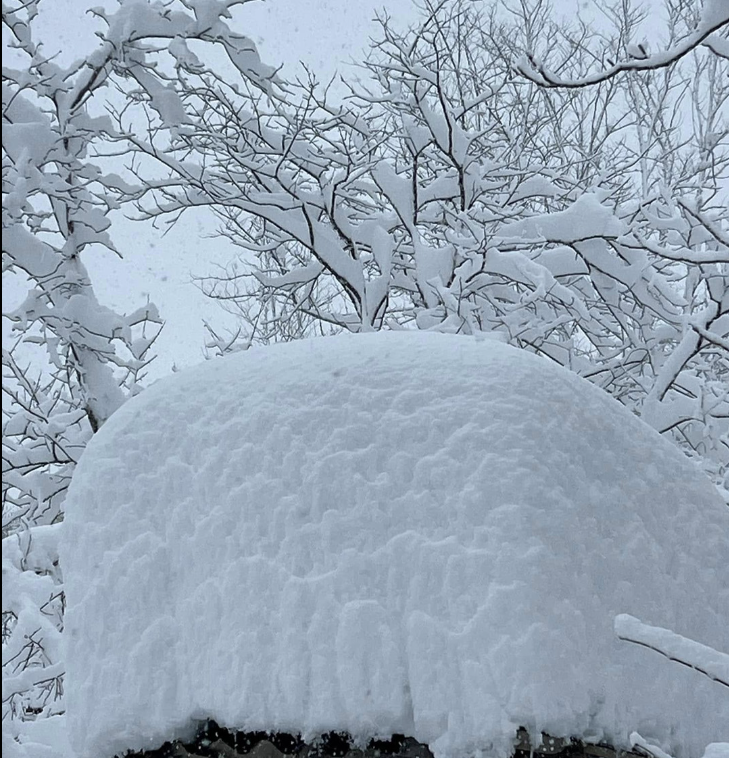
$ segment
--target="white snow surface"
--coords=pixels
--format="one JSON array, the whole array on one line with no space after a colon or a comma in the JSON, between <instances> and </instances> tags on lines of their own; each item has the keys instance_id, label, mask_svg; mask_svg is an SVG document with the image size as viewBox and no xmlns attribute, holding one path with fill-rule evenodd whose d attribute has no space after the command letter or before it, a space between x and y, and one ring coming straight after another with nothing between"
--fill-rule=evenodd
<instances>
[{"instance_id":1,"label":"white snow surface","mask_svg":"<svg viewBox=\"0 0 729 758\"><path fill-rule=\"evenodd\" d=\"M302 732L307 738L336 728L364 737L402 732L429 744L438 757L509 756L517 727L627 746L634 731L678 758L693 758L729 736L729 693L724 687L641 646L619 641L612 630L615 615L624 612L725 652L729 649L729 512L701 473L667 442L600 390L550 362L491 340L419 331L324 338L261 348L213 361L159 382L117 411L87 447L70 488L61 554L66 589L67 715L71 744L80 758L103 758L189 733L196 719L213 718L229 728Z\"/></svg>"},{"instance_id":2,"label":"white snow surface","mask_svg":"<svg viewBox=\"0 0 729 758\"><path fill-rule=\"evenodd\" d=\"M2 758L74 758L74 754L68 743L68 737L64 715L55 715L48 718L32 721L22 722L8 719L3 722L2 741Z\"/></svg>"}]
</instances>

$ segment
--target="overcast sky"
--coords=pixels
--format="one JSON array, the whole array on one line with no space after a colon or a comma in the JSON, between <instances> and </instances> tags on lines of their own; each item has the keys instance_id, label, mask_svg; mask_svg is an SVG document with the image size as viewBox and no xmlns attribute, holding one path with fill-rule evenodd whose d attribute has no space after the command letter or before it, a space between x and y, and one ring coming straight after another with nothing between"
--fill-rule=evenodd
<instances>
[{"instance_id":1,"label":"overcast sky","mask_svg":"<svg viewBox=\"0 0 729 758\"><path fill-rule=\"evenodd\" d=\"M417 20L418 12L414 0L253 0L235 10L236 30L248 35L257 43L264 59L272 63L293 67L301 60L324 76L332 74L345 61L357 56L366 45L368 37L377 29L373 19L377 11L385 8L396 25L406 25ZM47 0L41 3L44 35L47 47L59 49L63 57L70 60L78 57L95 44L94 32L102 28L102 23L86 13L88 8L96 7L115 8L115 0ZM580 7L588 13L595 0L551 0L557 15L568 15ZM481 0L486 6L490 0Z\"/></svg>"}]
</instances>

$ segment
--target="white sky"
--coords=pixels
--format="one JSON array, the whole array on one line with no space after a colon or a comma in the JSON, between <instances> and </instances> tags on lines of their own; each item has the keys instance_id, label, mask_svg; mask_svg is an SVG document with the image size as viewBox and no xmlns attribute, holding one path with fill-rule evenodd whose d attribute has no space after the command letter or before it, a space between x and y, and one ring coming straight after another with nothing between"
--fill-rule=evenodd
<instances>
[{"instance_id":1,"label":"white sky","mask_svg":"<svg viewBox=\"0 0 729 758\"><path fill-rule=\"evenodd\" d=\"M157 377L168 373L174 363L179 367L200 362L203 357L204 317L218 326L234 323L217 305L207 300L191 282L191 274L210 274L215 263L226 264L236 252L225 240L204 238L215 229L214 219L201 215L183 220L164 237L146 225L115 218L111 232L115 243L124 256L123 261L105 252L87 255L85 260L100 301L118 311L128 312L143 304L147 296L156 304L167 323L157 344L158 354L151 376ZM407 26L419 17L413 0L258 0L236 9L234 28L256 41L264 63L284 66L284 72L295 73L299 61L303 61L322 79L327 79L360 55L377 26L373 20L376 10L385 7L395 26ZM62 61L70 61L84 56L96 43L94 32L103 27L100 22L85 13L85 9L101 5L114 8L113 0L47 0L42 5L42 35L48 52L59 50ZM594 0L553 0L557 15L573 15L578 5L589 14Z\"/></svg>"}]
</instances>

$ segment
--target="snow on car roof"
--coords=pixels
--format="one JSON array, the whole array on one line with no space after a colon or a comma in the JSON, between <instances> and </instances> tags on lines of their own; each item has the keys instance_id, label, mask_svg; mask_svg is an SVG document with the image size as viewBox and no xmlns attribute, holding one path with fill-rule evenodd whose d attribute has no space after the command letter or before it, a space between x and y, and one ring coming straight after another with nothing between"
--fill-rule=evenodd
<instances>
[{"instance_id":1,"label":"snow on car roof","mask_svg":"<svg viewBox=\"0 0 729 758\"><path fill-rule=\"evenodd\" d=\"M121 408L93 439L78 466L69 495L62 550L66 589L67 705L71 744L81 758L99 758L161 744L208 717L229 728L285 731L311 737L336 729L364 738L403 733L429 745L437 757L458 758L489 749L495 757L511 755L518 727L628 747L632 730L682 758L699 755L706 744L726 736L729 700L714 682L614 636L613 618L623 612L713 646L725 647L729 600L729 520L721 499L690 461L605 393L549 361L490 340L421 332L394 332L323 338L248 350L162 380Z\"/></svg>"}]
</instances>

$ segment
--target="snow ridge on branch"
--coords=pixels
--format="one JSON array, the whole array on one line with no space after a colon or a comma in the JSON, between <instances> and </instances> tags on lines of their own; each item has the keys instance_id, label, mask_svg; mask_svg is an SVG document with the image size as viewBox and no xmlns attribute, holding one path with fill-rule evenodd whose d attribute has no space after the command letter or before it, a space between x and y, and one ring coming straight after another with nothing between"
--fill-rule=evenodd
<instances>
[{"instance_id":1,"label":"snow ridge on branch","mask_svg":"<svg viewBox=\"0 0 729 758\"><path fill-rule=\"evenodd\" d=\"M615 617L614 626L618 639L645 647L658 653L673 661L693 669L725 687L729 688L729 654L723 653L664 628L649 625L628 614L621 614Z\"/></svg>"}]
</instances>

